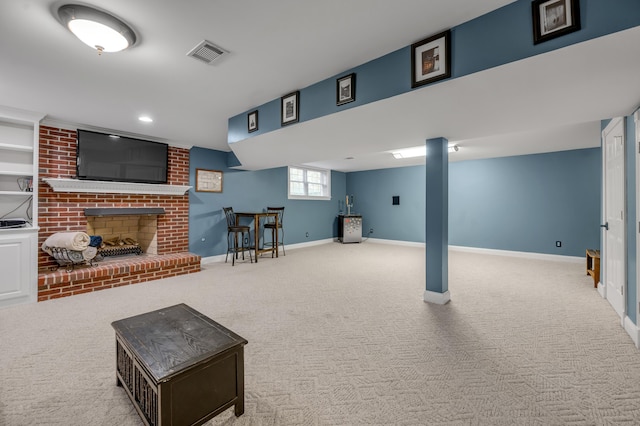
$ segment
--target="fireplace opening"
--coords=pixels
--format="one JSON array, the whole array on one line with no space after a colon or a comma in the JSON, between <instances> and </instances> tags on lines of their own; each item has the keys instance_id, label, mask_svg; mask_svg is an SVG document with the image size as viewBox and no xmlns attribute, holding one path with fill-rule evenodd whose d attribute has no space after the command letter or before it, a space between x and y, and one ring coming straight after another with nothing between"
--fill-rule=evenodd
<instances>
[{"instance_id":1,"label":"fireplace opening","mask_svg":"<svg viewBox=\"0 0 640 426\"><path fill-rule=\"evenodd\" d=\"M87 216L87 235L101 237L102 242L98 250L98 254L104 257L109 257L136 254L136 255L145 254L158 255L157 214L147 215L126 214L124 215L94 216Z\"/></svg>"},{"instance_id":2,"label":"fireplace opening","mask_svg":"<svg viewBox=\"0 0 640 426\"><path fill-rule=\"evenodd\" d=\"M118 236L104 240L103 238L101 245L98 247L97 254L103 257L118 256L133 254L139 255L144 253L139 242L135 239L131 237L122 237Z\"/></svg>"}]
</instances>

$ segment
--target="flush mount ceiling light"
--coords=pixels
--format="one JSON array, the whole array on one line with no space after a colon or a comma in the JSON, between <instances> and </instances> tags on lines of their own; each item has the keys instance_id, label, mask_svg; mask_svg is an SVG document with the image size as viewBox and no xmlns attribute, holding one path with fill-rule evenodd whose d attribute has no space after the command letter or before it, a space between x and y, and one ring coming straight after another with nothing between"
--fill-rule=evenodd
<instances>
[{"instance_id":1,"label":"flush mount ceiling light","mask_svg":"<svg viewBox=\"0 0 640 426\"><path fill-rule=\"evenodd\" d=\"M71 4L61 6L58 10L58 16L62 23L77 37L84 43L97 50L100 55L103 52L119 52L135 44L136 40L136 36L132 28L119 19L106 12L83 5Z\"/></svg>"},{"instance_id":2,"label":"flush mount ceiling light","mask_svg":"<svg viewBox=\"0 0 640 426\"><path fill-rule=\"evenodd\" d=\"M426 145L416 147L408 148L392 152L394 158L399 159L413 158L415 157L426 156Z\"/></svg>"},{"instance_id":3,"label":"flush mount ceiling light","mask_svg":"<svg viewBox=\"0 0 640 426\"><path fill-rule=\"evenodd\" d=\"M391 152L395 159L402 159L418 157L422 156L426 156L426 145L416 147L408 148L395 151ZM457 152L459 149L458 145L448 145L448 153Z\"/></svg>"}]
</instances>

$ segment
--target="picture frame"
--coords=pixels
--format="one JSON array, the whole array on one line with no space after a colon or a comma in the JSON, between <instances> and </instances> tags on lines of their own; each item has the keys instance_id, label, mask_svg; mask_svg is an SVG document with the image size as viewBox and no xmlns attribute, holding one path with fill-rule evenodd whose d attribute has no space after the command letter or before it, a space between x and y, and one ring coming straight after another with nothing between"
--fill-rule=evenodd
<instances>
[{"instance_id":1,"label":"picture frame","mask_svg":"<svg viewBox=\"0 0 640 426\"><path fill-rule=\"evenodd\" d=\"M258 130L258 110L256 110L249 113L248 112L247 119L247 129L248 133L254 132Z\"/></svg>"},{"instance_id":2,"label":"picture frame","mask_svg":"<svg viewBox=\"0 0 640 426\"><path fill-rule=\"evenodd\" d=\"M412 44L411 49L411 87L414 88L418 87L451 77L451 31L447 30Z\"/></svg>"},{"instance_id":3,"label":"picture frame","mask_svg":"<svg viewBox=\"0 0 640 426\"><path fill-rule=\"evenodd\" d=\"M221 193L223 189L223 172L218 170L214 170L200 169L196 168L196 192L206 192Z\"/></svg>"},{"instance_id":4,"label":"picture frame","mask_svg":"<svg viewBox=\"0 0 640 426\"><path fill-rule=\"evenodd\" d=\"M283 126L298 122L299 120L299 91L296 91L281 97L281 125Z\"/></svg>"},{"instance_id":5,"label":"picture frame","mask_svg":"<svg viewBox=\"0 0 640 426\"><path fill-rule=\"evenodd\" d=\"M579 30L580 26L579 0L533 0L532 5L533 35L534 45Z\"/></svg>"},{"instance_id":6,"label":"picture frame","mask_svg":"<svg viewBox=\"0 0 640 426\"><path fill-rule=\"evenodd\" d=\"M356 74L352 73L339 78L336 81L336 105L338 106L355 101L355 90Z\"/></svg>"}]
</instances>

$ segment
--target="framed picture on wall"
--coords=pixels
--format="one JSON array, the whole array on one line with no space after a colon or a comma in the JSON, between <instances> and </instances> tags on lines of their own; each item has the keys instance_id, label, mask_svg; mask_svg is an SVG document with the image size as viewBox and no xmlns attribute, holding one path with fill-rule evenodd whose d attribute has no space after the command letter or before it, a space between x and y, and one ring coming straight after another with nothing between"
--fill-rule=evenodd
<instances>
[{"instance_id":1,"label":"framed picture on wall","mask_svg":"<svg viewBox=\"0 0 640 426\"><path fill-rule=\"evenodd\" d=\"M196 192L214 192L221 193L223 188L223 172L216 170L196 169Z\"/></svg>"},{"instance_id":2,"label":"framed picture on wall","mask_svg":"<svg viewBox=\"0 0 640 426\"><path fill-rule=\"evenodd\" d=\"M258 130L258 111L256 110L248 114L247 119L247 129L249 133L253 132Z\"/></svg>"},{"instance_id":3,"label":"framed picture on wall","mask_svg":"<svg viewBox=\"0 0 640 426\"><path fill-rule=\"evenodd\" d=\"M336 86L336 105L339 106L351 102L355 101L355 80L356 76L354 72L350 74L337 79Z\"/></svg>"},{"instance_id":4,"label":"framed picture on wall","mask_svg":"<svg viewBox=\"0 0 640 426\"><path fill-rule=\"evenodd\" d=\"M451 35L450 29L446 31L432 36L413 44L411 48L412 88L414 88L451 77L451 45L450 41Z\"/></svg>"},{"instance_id":5,"label":"framed picture on wall","mask_svg":"<svg viewBox=\"0 0 640 426\"><path fill-rule=\"evenodd\" d=\"M580 30L579 0L534 0L532 3L532 9L533 29L534 45L569 33Z\"/></svg>"},{"instance_id":6,"label":"framed picture on wall","mask_svg":"<svg viewBox=\"0 0 640 426\"><path fill-rule=\"evenodd\" d=\"M299 121L299 91L296 91L281 97L281 124L282 126L294 123Z\"/></svg>"}]
</instances>

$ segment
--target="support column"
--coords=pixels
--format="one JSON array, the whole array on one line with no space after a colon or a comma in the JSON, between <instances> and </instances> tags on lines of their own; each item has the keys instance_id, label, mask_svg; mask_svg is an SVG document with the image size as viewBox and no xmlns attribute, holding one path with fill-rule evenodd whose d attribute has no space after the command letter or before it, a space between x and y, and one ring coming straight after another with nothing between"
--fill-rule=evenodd
<instances>
[{"instance_id":1,"label":"support column","mask_svg":"<svg viewBox=\"0 0 640 426\"><path fill-rule=\"evenodd\" d=\"M423 298L425 302L440 304L445 304L450 301L450 294L448 290L448 140L443 138L426 139L426 285L426 289Z\"/></svg>"}]
</instances>

